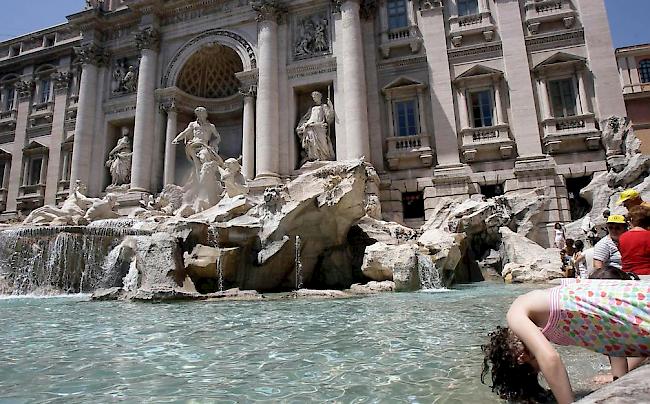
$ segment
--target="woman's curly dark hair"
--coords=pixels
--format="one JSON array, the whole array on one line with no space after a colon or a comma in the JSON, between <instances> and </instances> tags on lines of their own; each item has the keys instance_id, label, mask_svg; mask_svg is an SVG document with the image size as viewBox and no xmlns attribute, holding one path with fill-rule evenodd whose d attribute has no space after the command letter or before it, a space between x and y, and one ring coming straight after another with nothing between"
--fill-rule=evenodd
<instances>
[{"instance_id":1,"label":"woman's curly dark hair","mask_svg":"<svg viewBox=\"0 0 650 404\"><path fill-rule=\"evenodd\" d=\"M522 402L547 402L550 393L539 385L538 372L528 363L520 364L517 360L517 350L516 343L508 327L498 327L495 331L488 335L490 341L481 347L485 356L481 376L481 382L485 384L485 379L491 367L491 389L503 399Z\"/></svg>"}]
</instances>

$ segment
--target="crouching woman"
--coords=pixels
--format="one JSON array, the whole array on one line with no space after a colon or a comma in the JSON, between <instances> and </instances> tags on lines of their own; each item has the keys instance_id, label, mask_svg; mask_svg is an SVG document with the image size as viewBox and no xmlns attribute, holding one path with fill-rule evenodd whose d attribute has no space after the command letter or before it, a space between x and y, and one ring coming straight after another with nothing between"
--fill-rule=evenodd
<instances>
[{"instance_id":1,"label":"crouching woman","mask_svg":"<svg viewBox=\"0 0 650 404\"><path fill-rule=\"evenodd\" d=\"M574 397L566 369L558 353L552 344L580 346L610 356L613 376L618 378L640 364L643 358L650 356L650 282L627 280L580 279L566 282L552 289L533 291L519 297L512 304L507 314L508 328L499 328L490 334L490 342L482 348L485 355L481 381L491 371L492 390L503 398L513 400L535 400L545 393L536 380L540 370L559 404L574 402Z\"/></svg>"}]
</instances>

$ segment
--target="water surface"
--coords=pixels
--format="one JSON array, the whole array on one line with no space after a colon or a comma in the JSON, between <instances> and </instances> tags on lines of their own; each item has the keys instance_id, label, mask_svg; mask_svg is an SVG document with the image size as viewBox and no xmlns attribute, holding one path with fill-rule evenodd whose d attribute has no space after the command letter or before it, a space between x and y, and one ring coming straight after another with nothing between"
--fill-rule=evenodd
<instances>
[{"instance_id":1,"label":"water surface","mask_svg":"<svg viewBox=\"0 0 650 404\"><path fill-rule=\"evenodd\" d=\"M482 360L480 348L487 332L503 322L504 314L512 300L526 288L482 283L442 293L385 294L371 297L340 300L302 300L247 302L203 302L159 304L112 302L88 302L86 297L39 299L0 299L0 396L7 402L206 402L321 402L486 403L499 401L479 379ZM577 348L561 350L576 389L587 387L591 378L606 362L599 356Z\"/></svg>"}]
</instances>

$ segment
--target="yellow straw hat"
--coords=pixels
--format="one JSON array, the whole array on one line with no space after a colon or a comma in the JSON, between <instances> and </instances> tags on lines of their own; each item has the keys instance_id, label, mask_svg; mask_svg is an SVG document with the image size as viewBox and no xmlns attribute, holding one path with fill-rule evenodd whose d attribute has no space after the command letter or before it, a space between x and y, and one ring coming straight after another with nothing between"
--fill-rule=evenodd
<instances>
[{"instance_id":1,"label":"yellow straw hat","mask_svg":"<svg viewBox=\"0 0 650 404\"><path fill-rule=\"evenodd\" d=\"M640 195L638 191L634 189L625 189L621 194L616 204L619 205L628 200L638 198Z\"/></svg>"}]
</instances>

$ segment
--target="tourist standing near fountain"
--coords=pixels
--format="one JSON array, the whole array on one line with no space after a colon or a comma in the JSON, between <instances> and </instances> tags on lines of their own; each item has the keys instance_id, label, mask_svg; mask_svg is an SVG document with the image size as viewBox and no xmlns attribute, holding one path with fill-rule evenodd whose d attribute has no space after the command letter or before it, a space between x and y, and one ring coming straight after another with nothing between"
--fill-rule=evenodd
<instances>
[{"instance_id":1,"label":"tourist standing near fountain","mask_svg":"<svg viewBox=\"0 0 650 404\"><path fill-rule=\"evenodd\" d=\"M620 377L641 364L650 354L650 307L646 304L650 294L650 282L644 281L592 279L586 280L565 281L561 286L550 289L533 291L519 297L512 304L507 314L508 328L499 327L489 335L491 341L482 347L485 356L481 381L491 369L492 390L504 398L511 400L525 400L535 398L544 393L537 381L538 372L542 373L559 404L574 402L574 396L564 363L552 344L579 346L610 356L614 378ZM616 271L618 276L630 278L621 271Z\"/></svg>"}]
</instances>

